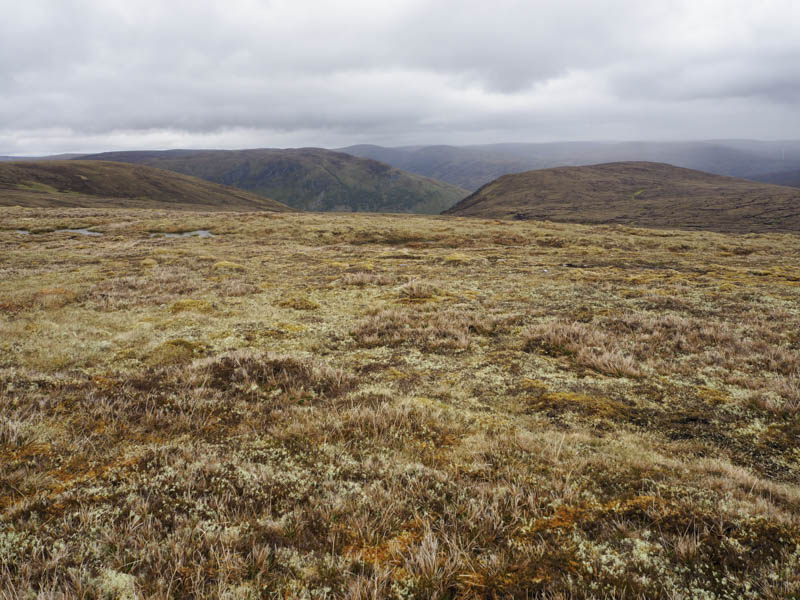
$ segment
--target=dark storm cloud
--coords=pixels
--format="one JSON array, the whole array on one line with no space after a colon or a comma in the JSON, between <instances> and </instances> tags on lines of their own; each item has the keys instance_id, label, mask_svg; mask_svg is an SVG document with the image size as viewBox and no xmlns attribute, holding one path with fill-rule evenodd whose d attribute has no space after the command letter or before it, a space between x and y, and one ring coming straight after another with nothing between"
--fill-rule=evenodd
<instances>
[{"instance_id":1,"label":"dark storm cloud","mask_svg":"<svg viewBox=\"0 0 800 600\"><path fill-rule=\"evenodd\" d=\"M678 137L800 137L800 124L794 108L800 96L800 8L794 2L680 1L645 3L631 0L538 2L501 0L493 3L409 0L381 3L345 1L181 1L0 0L5 18L0 23L0 152L13 153L163 146L333 145L370 141L386 144L558 139Z\"/></svg>"}]
</instances>

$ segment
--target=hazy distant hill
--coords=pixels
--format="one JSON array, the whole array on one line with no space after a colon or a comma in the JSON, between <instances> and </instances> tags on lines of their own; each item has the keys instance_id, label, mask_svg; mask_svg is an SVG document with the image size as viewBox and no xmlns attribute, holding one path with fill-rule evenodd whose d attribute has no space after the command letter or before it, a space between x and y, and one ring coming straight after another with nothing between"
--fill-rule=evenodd
<instances>
[{"instance_id":1,"label":"hazy distant hill","mask_svg":"<svg viewBox=\"0 0 800 600\"><path fill-rule=\"evenodd\" d=\"M490 218L537 219L565 222L588 223L613 223L655 227L744 232L800 230L800 190L710 174L664 164L644 162L624 162L578 167L566 167L532 171L502 177L488 184L450 209L444 214Z\"/></svg>"},{"instance_id":2,"label":"hazy distant hill","mask_svg":"<svg viewBox=\"0 0 800 600\"><path fill-rule=\"evenodd\" d=\"M25 162L51 160L69 160L79 158L83 156L83 154L75 153L70 153L66 154L62 154L43 156L17 157L13 156L0 156L0 162L8 162L10 161Z\"/></svg>"},{"instance_id":3,"label":"hazy distant hill","mask_svg":"<svg viewBox=\"0 0 800 600\"><path fill-rule=\"evenodd\" d=\"M775 172L776 173L769 173L753 177L753 180L785 186L800 187L800 169L795 169L795 170Z\"/></svg>"},{"instance_id":4,"label":"hazy distant hill","mask_svg":"<svg viewBox=\"0 0 800 600\"><path fill-rule=\"evenodd\" d=\"M288 207L268 198L230 187L216 184L192 177L146 166L97 161L70 161L40 162L0 162L0 205L15 205L33 207L102 207L157 208L206 210L250 210L289 211Z\"/></svg>"},{"instance_id":5,"label":"hazy distant hill","mask_svg":"<svg viewBox=\"0 0 800 600\"><path fill-rule=\"evenodd\" d=\"M397 168L441 180L473 190L505 174L561 166L577 166L609 162L632 161L662 162L717 174L747 178L767 173L800 168L800 142L764 142L745 140L722 140L718 141L683 142L565 142L530 144L501 144L470 146L431 146L394 148L366 145L351 146L340 150L351 154L383 161Z\"/></svg>"},{"instance_id":6,"label":"hazy distant hill","mask_svg":"<svg viewBox=\"0 0 800 600\"><path fill-rule=\"evenodd\" d=\"M319 211L355 211L423 213L436 214L448 208L470 193L456 186L399 170L381 162L323 149L305 148L301 149L264 149L231 151L193 150L118 152L93 155L88 158L144 164L183 173L268 196L297 209Z\"/></svg>"}]
</instances>

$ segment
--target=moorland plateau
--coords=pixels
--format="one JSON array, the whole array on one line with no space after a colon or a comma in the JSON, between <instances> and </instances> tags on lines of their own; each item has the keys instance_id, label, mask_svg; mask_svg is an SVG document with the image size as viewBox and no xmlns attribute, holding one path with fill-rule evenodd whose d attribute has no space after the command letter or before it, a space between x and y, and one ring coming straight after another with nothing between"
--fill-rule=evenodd
<instances>
[{"instance_id":1,"label":"moorland plateau","mask_svg":"<svg viewBox=\"0 0 800 600\"><path fill-rule=\"evenodd\" d=\"M798 598L800 587L800 239L796 233L734 234L451 217L3 207L0 216L0 596L55 598ZM215 238L165 238L151 234L210 229ZM101 235L89 237L60 229L89 229Z\"/></svg>"}]
</instances>

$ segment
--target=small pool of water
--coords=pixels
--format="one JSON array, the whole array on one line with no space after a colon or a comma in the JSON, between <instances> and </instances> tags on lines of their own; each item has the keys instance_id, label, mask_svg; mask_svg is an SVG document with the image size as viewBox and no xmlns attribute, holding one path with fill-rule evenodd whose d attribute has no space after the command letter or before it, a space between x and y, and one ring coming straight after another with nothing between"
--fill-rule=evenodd
<instances>
[{"instance_id":1,"label":"small pool of water","mask_svg":"<svg viewBox=\"0 0 800 600\"><path fill-rule=\"evenodd\" d=\"M79 229L61 229L55 230L55 233L67 232L68 233L77 233L82 235L91 236L99 236L103 235L102 233L93 231L83 228Z\"/></svg>"},{"instance_id":2,"label":"small pool of water","mask_svg":"<svg viewBox=\"0 0 800 600\"><path fill-rule=\"evenodd\" d=\"M13 231L16 233L22 235L30 235L31 232L28 230L22 229L18 229Z\"/></svg>"},{"instance_id":3,"label":"small pool of water","mask_svg":"<svg viewBox=\"0 0 800 600\"><path fill-rule=\"evenodd\" d=\"M217 237L208 230L193 230L195 231L182 232L178 233L156 232L151 233L149 237L165 237L169 238L190 237L197 237L204 238Z\"/></svg>"}]
</instances>

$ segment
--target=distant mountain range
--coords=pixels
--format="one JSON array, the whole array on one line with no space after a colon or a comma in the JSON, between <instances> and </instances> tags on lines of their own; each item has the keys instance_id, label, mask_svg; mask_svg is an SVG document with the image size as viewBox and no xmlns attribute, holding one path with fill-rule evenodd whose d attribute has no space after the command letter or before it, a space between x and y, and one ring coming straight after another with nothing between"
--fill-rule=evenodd
<instances>
[{"instance_id":1,"label":"distant mountain range","mask_svg":"<svg viewBox=\"0 0 800 600\"><path fill-rule=\"evenodd\" d=\"M84 156L83 159L116 161L146 165L185 174L267 196L298 210L325 211L355 211L438 214L469 194L466 190L450 184L400 170L378 161L318 148L299 149L213 150L189 150L114 152Z\"/></svg>"},{"instance_id":2,"label":"distant mountain range","mask_svg":"<svg viewBox=\"0 0 800 600\"><path fill-rule=\"evenodd\" d=\"M107 207L187 209L193 210L288 211L288 207L265 197L230 187L208 182L201 179L143 165L133 165L111 162L62 160L37 162L0 162L0 206L55 207Z\"/></svg>"},{"instance_id":3,"label":"distant mountain range","mask_svg":"<svg viewBox=\"0 0 800 600\"><path fill-rule=\"evenodd\" d=\"M278 201L298 210L327 211L356 211L436 214L449 208L482 186L504 175L564 166L580 166L629 161L664 163L705 172L800 188L800 141L765 142L748 140L712 140L695 142L570 142L457 146L413 146L392 148L370 145L351 146L337 151L316 148L233 150L182 150L115 152L89 155L62 154L42 158L53 162L74 159L106 160L150 166L188 175L247 191ZM0 157L0 161L20 159L12 157Z\"/></svg>"},{"instance_id":4,"label":"distant mountain range","mask_svg":"<svg viewBox=\"0 0 800 600\"><path fill-rule=\"evenodd\" d=\"M790 171L800 171L800 141L766 142L747 140L717 140L694 142L566 142L529 144L504 144L461 146L418 146L391 148L369 145L359 145L342 148L342 152L382 161L397 168L450 183L473 191L502 175L552 167L589 165L608 162L643 161L666 163L716 174L758 180L768 174Z\"/></svg>"},{"instance_id":5,"label":"distant mountain range","mask_svg":"<svg viewBox=\"0 0 800 600\"><path fill-rule=\"evenodd\" d=\"M502 176L483 187L445 212L450 215L489 218L500 218L600 224L625 224L646 227L693 229L735 232L800 231L800 189L750 181L711 174L660 163L642 162L622 162L589 166L552 168Z\"/></svg>"}]
</instances>

